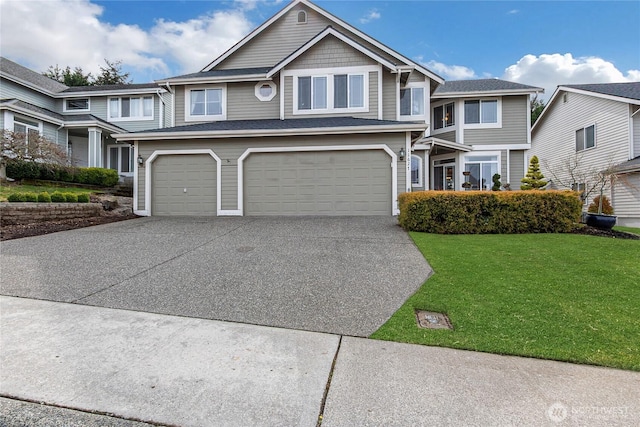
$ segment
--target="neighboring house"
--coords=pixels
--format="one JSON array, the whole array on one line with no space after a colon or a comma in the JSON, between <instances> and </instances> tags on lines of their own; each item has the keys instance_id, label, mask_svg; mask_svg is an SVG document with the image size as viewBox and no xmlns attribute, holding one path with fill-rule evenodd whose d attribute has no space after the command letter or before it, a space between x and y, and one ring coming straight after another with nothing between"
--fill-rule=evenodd
<instances>
[{"instance_id":1,"label":"neighboring house","mask_svg":"<svg viewBox=\"0 0 640 427\"><path fill-rule=\"evenodd\" d=\"M133 176L133 150L131 145L121 143L112 138L110 134L145 129L155 129L170 125L171 107L169 94L155 83L100 86L68 87L5 58L0 58L0 128L27 134L36 132L64 147L74 165L81 166L107 167L117 170L122 177Z\"/></svg>"},{"instance_id":2,"label":"neighboring house","mask_svg":"<svg viewBox=\"0 0 640 427\"><path fill-rule=\"evenodd\" d=\"M462 170L468 167L480 185L496 171L517 180L524 175L523 150L529 148L529 95L542 89L500 81L454 82L445 84L441 77L306 0L295 0L199 72L165 79L156 82L173 94L175 127L153 130L113 134L117 141L133 143L136 148L134 211L140 215L394 215L398 213L397 195L415 189L445 187L431 175L443 176L442 167L452 158L457 181L453 188L461 189ZM431 122L443 120L439 106L452 103L461 121L455 132L429 131ZM429 166L429 173L415 172L416 158Z\"/></svg>"},{"instance_id":3,"label":"neighboring house","mask_svg":"<svg viewBox=\"0 0 640 427\"><path fill-rule=\"evenodd\" d=\"M526 173L525 151L530 148L530 96L544 91L539 88L497 79L483 79L479 80L449 81L437 88L431 97L431 125L425 136L414 145L411 168L413 189L454 190L490 190L493 184L492 178L497 172L503 185L510 184L511 189L519 189L520 181Z\"/></svg>"},{"instance_id":4,"label":"neighboring house","mask_svg":"<svg viewBox=\"0 0 640 427\"><path fill-rule=\"evenodd\" d=\"M571 85L559 85L532 129L532 147L528 154L538 156L543 174L552 181L552 187L559 188L558 179L553 180L553 173L563 182L571 182L565 163L569 160L576 162L583 173L577 173L573 176L584 175L584 171L601 171L613 166L619 174L613 188L607 188L606 195L610 197L620 225L640 226L640 82L618 83ZM575 182L572 187L580 189L588 182ZM587 199L585 205L591 201Z\"/></svg>"}]
</instances>

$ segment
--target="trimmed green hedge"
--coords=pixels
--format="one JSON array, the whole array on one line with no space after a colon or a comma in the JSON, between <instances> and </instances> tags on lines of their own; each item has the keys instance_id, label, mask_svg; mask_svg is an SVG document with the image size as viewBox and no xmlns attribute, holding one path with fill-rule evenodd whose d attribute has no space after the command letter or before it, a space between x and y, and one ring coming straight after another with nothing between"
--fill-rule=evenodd
<instances>
[{"instance_id":1,"label":"trimmed green hedge","mask_svg":"<svg viewBox=\"0 0 640 427\"><path fill-rule=\"evenodd\" d=\"M119 177L116 170L101 168L81 168L33 162L16 159L7 161L6 170L7 176L16 180L29 179L36 179L86 184L104 187L113 187L118 183Z\"/></svg>"},{"instance_id":2,"label":"trimmed green hedge","mask_svg":"<svg viewBox=\"0 0 640 427\"><path fill-rule=\"evenodd\" d=\"M569 232L574 230L580 219L582 208L582 203L577 192L567 191L548 191L466 192L424 191L420 192L404 193L399 196L399 223L405 230L444 234L504 234L527 233L550 233Z\"/></svg>"},{"instance_id":3,"label":"trimmed green hedge","mask_svg":"<svg viewBox=\"0 0 640 427\"><path fill-rule=\"evenodd\" d=\"M50 195L46 191L38 194L29 192L18 192L9 194L7 198L8 202L26 202L55 203L89 203L90 199L89 195L85 194L65 193L57 191Z\"/></svg>"}]
</instances>

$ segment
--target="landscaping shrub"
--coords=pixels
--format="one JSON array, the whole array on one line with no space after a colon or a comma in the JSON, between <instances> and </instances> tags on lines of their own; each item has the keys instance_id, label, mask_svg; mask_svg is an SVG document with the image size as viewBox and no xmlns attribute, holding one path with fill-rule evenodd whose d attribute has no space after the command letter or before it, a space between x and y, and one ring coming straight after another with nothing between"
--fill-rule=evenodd
<instances>
[{"instance_id":1,"label":"landscaping shrub","mask_svg":"<svg viewBox=\"0 0 640 427\"><path fill-rule=\"evenodd\" d=\"M614 210L607 196L602 195L602 214L610 215L614 215ZM600 200L600 196L596 196L592 202L589 206L587 211L590 213L598 213Z\"/></svg>"},{"instance_id":2,"label":"landscaping shrub","mask_svg":"<svg viewBox=\"0 0 640 427\"><path fill-rule=\"evenodd\" d=\"M58 191L55 192L50 195L51 199L51 202L56 203L62 203L66 202L66 198L64 194Z\"/></svg>"},{"instance_id":3,"label":"landscaping shrub","mask_svg":"<svg viewBox=\"0 0 640 427\"><path fill-rule=\"evenodd\" d=\"M30 202L34 203L38 201L38 197L37 194L29 192L25 193L24 194L25 202Z\"/></svg>"},{"instance_id":4,"label":"landscaping shrub","mask_svg":"<svg viewBox=\"0 0 640 427\"><path fill-rule=\"evenodd\" d=\"M24 202L26 201L25 194L23 193L12 193L7 196L8 203L9 202Z\"/></svg>"},{"instance_id":5,"label":"landscaping shrub","mask_svg":"<svg viewBox=\"0 0 640 427\"><path fill-rule=\"evenodd\" d=\"M21 160L16 159L12 159L7 161L6 168L6 176L16 180L29 179L39 179L39 169L37 163Z\"/></svg>"},{"instance_id":6,"label":"landscaping shrub","mask_svg":"<svg viewBox=\"0 0 640 427\"><path fill-rule=\"evenodd\" d=\"M79 183L107 187L111 187L117 184L119 179L117 171L111 169L91 167L92 168L79 168L75 177L75 181Z\"/></svg>"},{"instance_id":7,"label":"landscaping shrub","mask_svg":"<svg viewBox=\"0 0 640 427\"><path fill-rule=\"evenodd\" d=\"M78 198L76 194L72 193L64 193L65 201L68 203L76 203L78 202Z\"/></svg>"},{"instance_id":8,"label":"landscaping shrub","mask_svg":"<svg viewBox=\"0 0 640 427\"><path fill-rule=\"evenodd\" d=\"M400 214L398 218L401 226L407 230L445 234L533 233L571 232L576 226L581 216L582 203L577 192L560 191L460 192L425 191L400 194L399 199Z\"/></svg>"},{"instance_id":9,"label":"landscaping shrub","mask_svg":"<svg viewBox=\"0 0 640 427\"><path fill-rule=\"evenodd\" d=\"M46 192L41 192L43 193L39 193L37 197L38 198L38 202L43 203L50 203L51 201L51 196Z\"/></svg>"},{"instance_id":10,"label":"landscaping shrub","mask_svg":"<svg viewBox=\"0 0 640 427\"><path fill-rule=\"evenodd\" d=\"M90 199L89 195L87 194L78 194L77 197L77 202L80 203L89 203Z\"/></svg>"}]
</instances>

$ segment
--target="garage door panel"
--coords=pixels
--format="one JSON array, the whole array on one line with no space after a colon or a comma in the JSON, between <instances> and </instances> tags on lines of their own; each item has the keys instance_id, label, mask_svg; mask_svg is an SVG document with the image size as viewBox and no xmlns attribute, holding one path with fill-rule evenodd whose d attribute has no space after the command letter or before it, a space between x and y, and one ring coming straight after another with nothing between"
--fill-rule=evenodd
<instances>
[{"instance_id":1,"label":"garage door panel","mask_svg":"<svg viewBox=\"0 0 640 427\"><path fill-rule=\"evenodd\" d=\"M217 215L216 194L216 178L217 165L214 159L208 154L184 154L180 155L161 155L156 158L152 166L152 211L152 215L163 216L185 215L202 216L213 216Z\"/></svg>"},{"instance_id":2,"label":"garage door panel","mask_svg":"<svg viewBox=\"0 0 640 427\"><path fill-rule=\"evenodd\" d=\"M391 215L391 190L392 186L390 160L388 154L382 150L354 150L349 151L267 153L253 153L246 158L244 168L244 215Z\"/></svg>"}]
</instances>

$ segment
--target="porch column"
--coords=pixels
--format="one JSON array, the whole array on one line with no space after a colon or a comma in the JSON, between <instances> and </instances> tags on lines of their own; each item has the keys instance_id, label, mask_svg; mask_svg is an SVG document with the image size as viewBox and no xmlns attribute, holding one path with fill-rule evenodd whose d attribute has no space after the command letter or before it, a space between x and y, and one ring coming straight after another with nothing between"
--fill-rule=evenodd
<instances>
[{"instance_id":1,"label":"porch column","mask_svg":"<svg viewBox=\"0 0 640 427\"><path fill-rule=\"evenodd\" d=\"M97 128L88 128L88 167L103 167L102 139L102 133L101 129Z\"/></svg>"},{"instance_id":2,"label":"porch column","mask_svg":"<svg viewBox=\"0 0 640 427\"><path fill-rule=\"evenodd\" d=\"M431 173L430 175L431 167L430 152L431 148L429 149L424 151L425 155L424 157L423 174L423 181L424 189L426 190L430 190L430 179Z\"/></svg>"}]
</instances>

